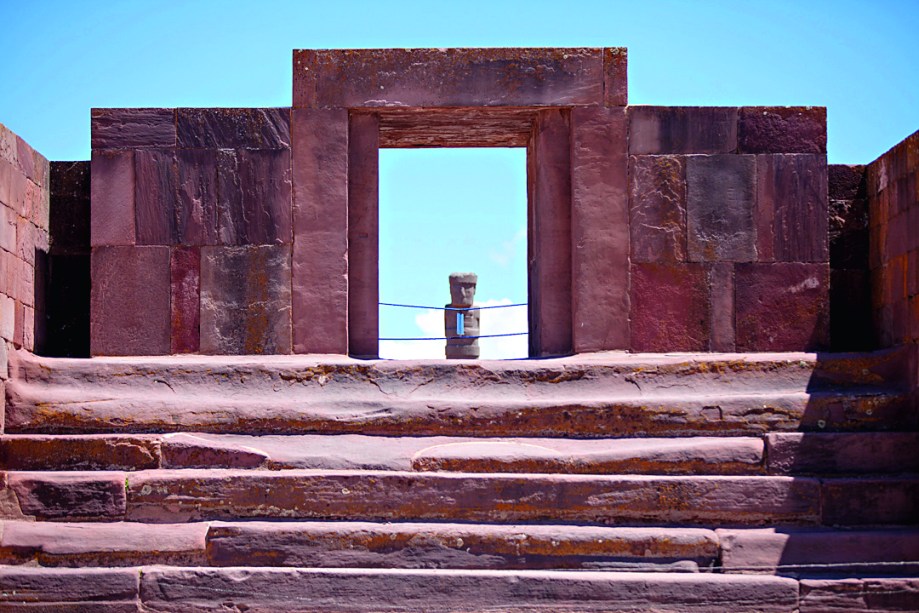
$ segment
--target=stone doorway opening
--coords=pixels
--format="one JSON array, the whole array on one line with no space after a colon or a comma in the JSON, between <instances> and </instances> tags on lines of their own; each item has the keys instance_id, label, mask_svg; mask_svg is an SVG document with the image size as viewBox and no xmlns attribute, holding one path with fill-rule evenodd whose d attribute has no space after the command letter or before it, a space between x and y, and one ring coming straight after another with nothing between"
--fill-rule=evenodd
<instances>
[{"instance_id":1,"label":"stone doorway opening","mask_svg":"<svg viewBox=\"0 0 919 613\"><path fill-rule=\"evenodd\" d=\"M475 305L486 307L481 313L480 359L511 359L528 357L527 170L527 150L521 147L451 147L447 148L381 148L379 152L379 357L391 359L444 358L444 340L388 340L415 338L434 339L444 337L444 311L412 306L443 307L449 300L448 274L465 270L479 274Z\"/></svg>"}]
</instances>

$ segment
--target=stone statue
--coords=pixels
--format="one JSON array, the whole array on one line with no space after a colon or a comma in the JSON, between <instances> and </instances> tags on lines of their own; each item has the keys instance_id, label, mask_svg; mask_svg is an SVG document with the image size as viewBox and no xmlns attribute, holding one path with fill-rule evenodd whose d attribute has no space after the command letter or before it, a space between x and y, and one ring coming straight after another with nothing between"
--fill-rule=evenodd
<instances>
[{"instance_id":1,"label":"stone statue","mask_svg":"<svg viewBox=\"0 0 919 613\"><path fill-rule=\"evenodd\" d=\"M477 281L477 275L473 273L452 273L449 277L451 303L446 305L444 315L446 343L446 359L475 359L479 357L479 347L478 342L480 309L472 309Z\"/></svg>"}]
</instances>

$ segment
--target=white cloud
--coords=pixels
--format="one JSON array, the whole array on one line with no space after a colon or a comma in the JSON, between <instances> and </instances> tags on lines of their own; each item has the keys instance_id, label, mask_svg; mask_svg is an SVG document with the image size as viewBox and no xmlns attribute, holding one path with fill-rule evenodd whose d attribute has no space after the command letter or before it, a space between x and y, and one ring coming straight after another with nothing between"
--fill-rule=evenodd
<instances>
[{"instance_id":1,"label":"white cloud","mask_svg":"<svg viewBox=\"0 0 919 613\"><path fill-rule=\"evenodd\" d=\"M510 240L501 242L500 249L491 249L489 252L489 259L495 263L502 267L507 267L514 258L523 255L525 258L525 253L520 249L525 246L525 241L527 233L526 227L522 227Z\"/></svg>"}]
</instances>

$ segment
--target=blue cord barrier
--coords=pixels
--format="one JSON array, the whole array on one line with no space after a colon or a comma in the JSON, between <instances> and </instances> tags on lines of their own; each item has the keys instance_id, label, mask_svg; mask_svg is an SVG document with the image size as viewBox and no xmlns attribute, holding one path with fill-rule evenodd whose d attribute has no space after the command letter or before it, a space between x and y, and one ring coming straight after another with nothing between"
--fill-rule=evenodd
<instances>
[{"instance_id":1,"label":"blue cord barrier","mask_svg":"<svg viewBox=\"0 0 919 613\"><path fill-rule=\"evenodd\" d=\"M473 336L432 337L401 337L379 338L380 341L436 341L455 340L468 339L489 338L527 335L529 332L521 332L517 333L509 333L485 335Z\"/></svg>"},{"instance_id":2,"label":"blue cord barrier","mask_svg":"<svg viewBox=\"0 0 919 613\"><path fill-rule=\"evenodd\" d=\"M528 306L528 303L523 303L504 305L476 306L468 307L443 307L416 305L402 304L395 303L378 302L380 306L433 310L461 311L474 310L480 310Z\"/></svg>"}]
</instances>

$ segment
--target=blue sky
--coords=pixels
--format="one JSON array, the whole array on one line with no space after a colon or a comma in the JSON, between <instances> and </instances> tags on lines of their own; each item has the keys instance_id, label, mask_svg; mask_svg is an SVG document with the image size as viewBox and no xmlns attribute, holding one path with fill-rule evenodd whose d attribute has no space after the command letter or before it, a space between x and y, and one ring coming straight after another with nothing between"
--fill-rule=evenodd
<instances>
[{"instance_id":1,"label":"blue sky","mask_svg":"<svg viewBox=\"0 0 919 613\"><path fill-rule=\"evenodd\" d=\"M292 48L500 46L628 46L630 99L633 104L686 105L822 105L828 107L828 155L830 163L864 163L872 160L919 127L919 0L745 2L740 0L558 2L531 1L401 2L306 2L157 1L75 2L0 0L0 120L52 160L89 159L89 108L133 106L290 106ZM410 262L398 248L411 239L393 238L391 252L381 251L383 298L431 297L427 302L440 305L447 300L442 255L450 261L480 268L480 300L519 300L521 254L525 254L525 241L512 243L521 226L514 194L523 168L515 152L484 158L458 151L442 152L423 160L414 152L383 152L381 159L381 223L399 227L404 236L428 236L431 206L445 222L457 207L478 208L477 244L436 242L430 253L415 252ZM418 290L406 283L392 295L384 280L429 274L432 286ZM477 165L485 173L474 179L450 183L449 174L471 177ZM509 244L505 266L488 257ZM399 188L400 176L415 184Z\"/></svg>"}]
</instances>

